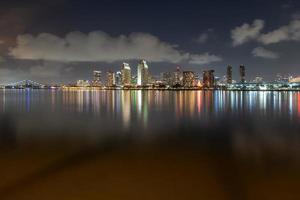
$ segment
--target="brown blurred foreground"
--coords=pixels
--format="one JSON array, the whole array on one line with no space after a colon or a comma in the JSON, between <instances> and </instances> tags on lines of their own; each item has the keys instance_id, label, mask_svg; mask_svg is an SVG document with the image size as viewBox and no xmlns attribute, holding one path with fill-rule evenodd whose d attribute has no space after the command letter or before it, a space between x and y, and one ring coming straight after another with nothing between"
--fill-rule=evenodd
<instances>
[{"instance_id":1,"label":"brown blurred foreground","mask_svg":"<svg viewBox=\"0 0 300 200\"><path fill-rule=\"evenodd\" d=\"M0 200L49 200L68 199L75 200L102 199L106 200L115 199L125 200L180 199L202 199L206 200L223 199L279 200L300 199L300 166L296 163L291 164L282 160L277 163L271 159L262 163L254 163L249 159L242 158L237 155L226 156L222 153L212 152L197 148L192 144L180 142L181 144L144 144L116 145L107 144L86 148L67 148L57 147L53 148L21 147L10 149L3 149L0 153L0 168L1 172L0 191Z\"/></svg>"}]
</instances>

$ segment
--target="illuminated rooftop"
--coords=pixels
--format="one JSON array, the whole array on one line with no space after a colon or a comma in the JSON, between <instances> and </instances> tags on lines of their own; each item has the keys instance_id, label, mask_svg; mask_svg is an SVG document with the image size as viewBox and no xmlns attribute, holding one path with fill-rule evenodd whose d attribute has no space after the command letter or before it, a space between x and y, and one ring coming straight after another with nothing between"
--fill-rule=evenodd
<instances>
[{"instance_id":1,"label":"illuminated rooftop","mask_svg":"<svg viewBox=\"0 0 300 200\"><path fill-rule=\"evenodd\" d=\"M292 83L300 83L300 76L295 78L294 78L289 81Z\"/></svg>"}]
</instances>

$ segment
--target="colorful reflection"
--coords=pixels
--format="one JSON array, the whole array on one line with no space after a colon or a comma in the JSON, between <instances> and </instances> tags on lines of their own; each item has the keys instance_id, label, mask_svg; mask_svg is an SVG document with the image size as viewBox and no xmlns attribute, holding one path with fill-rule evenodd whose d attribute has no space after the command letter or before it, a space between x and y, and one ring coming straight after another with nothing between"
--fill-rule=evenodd
<instances>
[{"instance_id":1,"label":"colorful reflection","mask_svg":"<svg viewBox=\"0 0 300 200\"><path fill-rule=\"evenodd\" d=\"M58 113L82 116L93 119L98 118L99 121L107 120L112 123L118 124L119 128L123 128L127 129L133 126L145 129L153 127L153 124L158 127L168 122L177 124L189 122L210 123L212 119L219 119L231 117L245 117L249 116L253 118L270 118L278 119L286 117L291 120L300 119L300 92L273 92L263 91L259 92L251 91L244 92L238 91L159 91L151 90L147 91L137 90L2 90L0 100L1 108L0 112L21 113L32 113L37 112L54 113Z\"/></svg>"}]
</instances>

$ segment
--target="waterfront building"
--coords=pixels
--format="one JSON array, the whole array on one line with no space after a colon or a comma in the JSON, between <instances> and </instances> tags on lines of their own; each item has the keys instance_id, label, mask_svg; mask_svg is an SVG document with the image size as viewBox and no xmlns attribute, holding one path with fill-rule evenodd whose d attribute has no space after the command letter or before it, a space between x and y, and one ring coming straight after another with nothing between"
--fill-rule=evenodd
<instances>
[{"instance_id":1,"label":"waterfront building","mask_svg":"<svg viewBox=\"0 0 300 200\"><path fill-rule=\"evenodd\" d=\"M173 83L172 78L172 73L170 72L164 72L162 73L161 74L161 78L162 82L166 85L170 85L169 86L173 84L172 81Z\"/></svg>"},{"instance_id":2,"label":"waterfront building","mask_svg":"<svg viewBox=\"0 0 300 200\"><path fill-rule=\"evenodd\" d=\"M149 69L147 64L145 60L141 60L138 65L137 74L137 85L142 86L146 86L149 82Z\"/></svg>"},{"instance_id":3,"label":"waterfront building","mask_svg":"<svg viewBox=\"0 0 300 200\"><path fill-rule=\"evenodd\" d=\"M87 80L78 80L76 84L77 87L89 87L90 85L89 81Z\"/></svg>"},{"instance_id":4,"label":"waterfront building","mask_svg":"<svg viewBox=\"0 0 300 200\"><path fill-rule=\"evenodd\" d=\"M240 67L240 81L241 83L245 83L246 81L246 76L245 67L246 66L242 65Z\"/></svg>"},{"instance_id":5,"label":"waterfront building","mask_svg":"<svg viewBox=\"0 0 300 200\"><path fill-rule=\"evenodd\" d=\"M123 86L127 86L131 85L131 69L129 64L127 63L123 63L121 69L121 76L122 84Z\"/></svg>"},{"instance_id":6,"label":"waterfront building","mask_svg":"<svg viewBox=\"0 0 300 200\"><path fill-rule=\"evenodd\" d=\"M181 86L182 84L182 74L180 68L181 67L177 67L175 72L174 73L173 82L173 86Z\"/></svg>"},{"instance_id":7,"label":"waterfront building","mask_svg":"<svg viewBox=\"0 0 300 200\"><path fill-rule=\"evenodd\" d=\"M131 81L132 85L137 85L137 75L133 75L131 78Z\"/></svg>"},{"instance_id":8,"label":"waterfront building","mask_svg":"<svg viewBox=\"0 0 300 200\"><path fill-rule=\"evenodd\" d=\"M294 79L292 78L294 77L289 74L285 75L277 74L275 82L285 84L289 83L290 81L290 80Z\"/></svg>"},{"instance_id":9,"label":"waterfront building","mask_svg":"<svg viewBox=\"0 0 300 200\"><path fill-rule=\"evenodd\" d=\"M215 85L215 83L214 70L205 70L207 71L203 71L203 87L206 88L213 88Z\"/></svg>"},{"instance_id":10,"label":"waterfront building","mask_svg":"<svg viewBox=\"0 0 300 200\"><path fill-rule=\"evenodd\" d=\"M300 83L300 75L299 77L291 78L289 81L289 83Z\"/></svg>"},{"instance_id":11,"label":"waterfront building","mask_svg":"<svg viewBox=\"0 0 300 200\"><path fill-rule=\"evenodd\" d=\"M121 71L117 71L115 74L115 85L117 86L121 86L122 84L122 75Z\"/></svg>"},{"instance_id":12,"label":"waterfront building","mask_svg":"<svg viewBox=\"0 0 300 200\"><path fill-rule=\"evenodd\" d=\"M108 71L107 74L107 78L106 76L107 80L107 85L108 87L112 87L116 85L115 78L115 73L111 71Z\"/></svg>"},{"instance_id":13,"label":"waterfront building","mask_svg":"<svg viewBox=\"0 0 300 200\"><path fill-rule=\"evenodd\" d=\"M263 78L261 77L257 77L259 76L255 77L255 80L254 78L253 83L257 83L258 84L263 83Z\"/></svg>"},{"instance_id":14,"label":"waterfront building","mask_svg":"<svg viewBox=\"0 0 300 200\"><path fill-rule=\"evenodd\" d=\"M191 71L183 71L183 86L186 87L191 87L195 86L195 73Z\"/></svg>"},{"instance_id":15,"label":"waterfront building","mask_svg":"<svg viewBox=\"0 0 300 200\"><path fill-rule=\"evenodd\" d=\"M93 77L92 86L98 87L96 86L101 86L102 84L101 80L102 72L97 70L94 70L93 73Z\"/></svg>"},{"instance_id":16,"label":"waterfront building","mask_svg":"<svg viewBox=\"0 0 300 200\"><path fill-rule=\"evenodd\" d=\"M232 67L233 66L229 65L227 67L226 80L227 78L227 84L232 84Z\"/></svg>"}]
</instances>

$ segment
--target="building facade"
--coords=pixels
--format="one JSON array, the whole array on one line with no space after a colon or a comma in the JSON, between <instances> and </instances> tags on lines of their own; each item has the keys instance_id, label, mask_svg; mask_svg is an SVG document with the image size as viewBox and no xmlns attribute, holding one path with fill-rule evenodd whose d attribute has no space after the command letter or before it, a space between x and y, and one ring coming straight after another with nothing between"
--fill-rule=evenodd
<instances>
[{"instance_id":1,"label":"building facade","mask_svg":"<svg viewBox=\"0 0 300 200\"><path fill-rule=\"evenodd\" d=\"M191 87L195 86L195 73L191 71L183 71L183 86L186 87Z\"/></svg>"},{"instance_id":2,"label":"building facade","mask_svg":"<svg viewBox=\"0 0 300 200\"><path fill-rule=\"evenodd\" d=\"M115 74L115 82L116 86L121 86L122 84L122 75L121 71L117 71Z\"/></svg>"},{"instance_id":3,"label":"building facade","mask_svg":"<svg viewBox=\"0 0 300 200\"><path fill-rule=\"evenodd\" d=\"M76 86L79 87L89 87L90 86L90 82L87 80L79 80L76 82Z\"/></svg>"},{"instance_id":4,"label":"building facade","mask_svg":"<svg viewBox=\"0 0 300 200\"><path fill-rule=\"evenodd\" d=\"M131 69L129 64L127 63L123 63L121 69L121 78L122 84L123 86L127 86L131 85Z\"/></svg>"},{"instance_id":5,"label":"building facade","mask_svg":"<svg viewBox=\"0 0 300 200\"><path fill-rule=\"evenodd\" d=\"M145 60L141 60L138 65L137 74L137 85L140 86L146 86L149 82L149 68L146 61Z\"/></svg>"},{"instance_id":6,"label":"building facade","mask_svg":"<svg viewBox=\"0 0 300 200\"><path fill-rule=\"evenodd\" d=\"M176 70L173 75L173 86L181 86L182 84L182 73L179 66L178 68L177 66Z\"/></svg>"},{"instance_id":7,"label":"building facade","mask_svg":"<svg viewBox=\"0 0 300 200\"><path fill-rule=\"evenodd\" d=\"M241 83L245 83L246 81L246 76L245 67L246 66L242 65L240 67L240 81Z\"/></svg>"},{"instance_id":8,"label":"building facade","mask_svg":"<svg viewBox=\"0 0 300 200\"><path fill-rule=\"evenodd\" d=\"M226 80L227 84L232 84L232 66L228 65L230 66L227 66Z\"/></svg>"},{"instance_id":9,"label":"building facade","mask_svg":"<svg viewBox=\"0 0 300 200\"><path fill-rule=\"evenodd\" d=\"M111 71L108 71L107 74L107 78L106 76L107 81L107 85L108 87L112 87L116 85L115 78L115 73Z\"/></svg>"},{"instance_id":10,"label":"building facade","mask_svg":"<svg viewBox=\"0 0 300 200\"><path fill-rule=\"evenodd\" d=\"M206 88L213 88L215 85L215 83L214 70L207 70L203 72L203 87Z\"/></svg>"},{"instance_id":11,"label":"building facade","mask_svg":"<svg viewBox=\"0 0 300 200\"><path fill-rule=\"evenodd\" d=\"M165 72L161 73L161 79L164 84L171 86L173 84L172 73L170 72Z\"/></svg>"},{"instance_id":12,"label":"building facade","mask_svg":"<svg viewBox=\"0 0 300 200\"><path fill-rule=\"evenodd\" d=\"M95 87L100 86L102 85L101 79L102 73L103 72L96 70L94 70L93 73L93 77L92 86L97 86Z\"/></svg>"}]
</instances>

